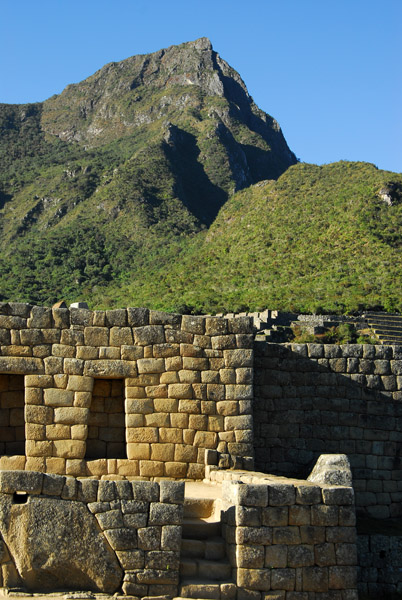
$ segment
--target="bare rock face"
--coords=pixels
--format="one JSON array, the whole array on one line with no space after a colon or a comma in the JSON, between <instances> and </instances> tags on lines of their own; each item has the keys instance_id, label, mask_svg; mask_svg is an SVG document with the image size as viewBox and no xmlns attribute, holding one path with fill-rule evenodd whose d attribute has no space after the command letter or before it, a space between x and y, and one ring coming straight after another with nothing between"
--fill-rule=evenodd
<instances>
[{"instance_id":1,"label":"bare rock face","mask_svg":"<svg viewBox=\"0 0 402 600\"><path fill-rule=\"evenodd\" d=\"M318 459L312 471L307 480L315 483L342 486L352 486L352 475L349 461L346 455L340 454L322 454Z\"/></svg>"},{"instance_id":2,"label":"bare rock face","mask_svg":"<svg viewBox=\"0 0 402 600\"><path fill-rule=\"evenodd\" d=\"M20 576L26 586L31 590L84 589L109 593L114 593L120 586L123 574L116 557L99 529L95 519L83 503L57 499L29 496L26 504L13 504L13 496L7 494L0 494L0 530Z\"/></svg>"}]
</instances>

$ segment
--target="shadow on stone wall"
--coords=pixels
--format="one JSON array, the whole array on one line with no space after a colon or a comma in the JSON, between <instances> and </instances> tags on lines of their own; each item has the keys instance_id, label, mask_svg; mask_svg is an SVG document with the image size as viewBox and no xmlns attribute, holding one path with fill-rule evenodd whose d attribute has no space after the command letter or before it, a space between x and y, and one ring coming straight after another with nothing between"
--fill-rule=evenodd
<instances>
[{"instance_id":1,"label":"shadow on stone wall","mask_svg":"<svg viewBox=\"0 0 402 600\"><path fill-rule=\"evenodd\" d=\"M256 468L268 473L303 478L307 477L321 453L342 453L348 455L352 469L358 514L383 519L400 516L402 512L402 407L400 387L402 387L402 361L399 356L400 347L348 345L344 346L308 344L286 346L256 342L255 347L255 386L254 419Z\"/></svg>"}]
</instances>

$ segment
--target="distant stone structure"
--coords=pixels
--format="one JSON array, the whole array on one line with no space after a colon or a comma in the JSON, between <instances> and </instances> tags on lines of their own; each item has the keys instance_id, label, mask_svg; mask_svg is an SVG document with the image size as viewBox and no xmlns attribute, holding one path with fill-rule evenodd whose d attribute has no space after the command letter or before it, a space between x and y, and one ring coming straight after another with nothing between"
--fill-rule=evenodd
<instances>
[{"instance_id":1,"label":"distant stone structure","mask_svg":"<svg viewBox=\"0 0 402 600\"><path fill-rule=\"evenodd\" d=\"M175 596L224 600L357 600L357 588L369 598L401 591L402 584L397 565L385 581L378 561L397 556L398 533L379 542L370 529L370 518L379 523L402 515L401 448L402 347L394 346L255 343L252 318L177 315L137 308L97 311L80 308L47 308L18 303L4 303L0 305L0 532L2 537L0 557L2 584L8 588L25 586L29 590L84 589L137 596ZM203 481L213 499L187 496L184 481ZM357 514L367 528L356 538L355 497Z\"/></svg>"}]
</instances>

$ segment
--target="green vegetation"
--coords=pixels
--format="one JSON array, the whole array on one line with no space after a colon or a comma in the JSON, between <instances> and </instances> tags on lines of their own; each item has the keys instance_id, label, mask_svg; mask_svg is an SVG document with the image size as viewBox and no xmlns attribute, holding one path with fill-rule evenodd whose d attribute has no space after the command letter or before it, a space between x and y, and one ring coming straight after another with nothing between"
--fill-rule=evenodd
<instances>
[{"instance_id":1,"label":"green vegetation","mask_svg":"<svg viewBox=\"0 0 402 600\"><path fill-rule=\"evenodd\" d=\"M402 311L401 255L402 237L402 175L378 170L372 164L343 162L321 167L297 163L276 123L255 106L239 76L214 53L206 39L149 55L134 57L105 67L81 83L69 86L62 93L40 104L0 106L0 300L19 300L49 304L61 299L68 301L87 300L93 308L138 305L167 310L197 313L262 309L266 307L301 312L352 312L363 308Z\"/></svg>"},{"instance_id":2,"label":"green vegetation","mask_svg":"<svg viewBox=\"0 0 402 600\"><path fill-rule=\"evenodd\" d=\"M291 341L295 343L349 344L349 343L368 344L377 344L378 340L368 333L360 332L350 323L343 323L338 326L330 327L328 330L321 334L315 334L307 333L302 327L298 326L292 328L293 336L290 337Z\"/></svg>"}]
</instances>

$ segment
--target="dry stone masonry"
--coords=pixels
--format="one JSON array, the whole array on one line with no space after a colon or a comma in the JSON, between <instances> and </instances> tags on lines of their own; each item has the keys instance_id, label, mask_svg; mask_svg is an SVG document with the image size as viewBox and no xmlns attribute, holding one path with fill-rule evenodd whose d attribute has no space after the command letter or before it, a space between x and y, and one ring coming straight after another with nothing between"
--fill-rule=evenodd
<instances>
[{"instance_id":1,"label":"dry stone masonry","mask_svg":"<svg viewBox=\"0 0 402 600\"><path fill-rule=\"evenodd\" d=\"M0 471L0 526L2 537L1 563L2 585L6 587L16 587L24 585L30 590L84 589L112 594L121 589L125 594L141 596L158 595L176 595L179 573L179 563L184 492L184 482L168 481L155 482L122 480L118 481L83 479L24 471Z\"/></svg>"},{"instance_id":2,"label":"dry stone masonry","mask_svg":"<svg viewBox=\"0 0 402 600\"><path fill-rule=\"evenodd\" d=\"M109 475L203 479L206 449L215 452L211 459L227 466L252 466L253 456L252 433L252 406L253 340L251 319L229 319L176 315L134 308L95 312L80 308L46 308L15 303L0 305L0 410L4 420L1 439L4 454L13 457L0 459L0 467L32 470L77 476L101 476ZM23 408L25 403L25 430Z\"/></svg>"},{"instance_id":3,"label":"dry stone masonry","mask_svg":"<svg viewBox=\"0 0 402 600\"><path fill-rule=\"evenodd\" d=\"M361 515L379 519L396 518L402 516L402 346L294 344L269 344L257 342L255 364L254 434L257 468L277 474L296 477L306 477L321 453L347 454L351 464L357 511Z\"/></svg>"},{"instance_id":4,"label":"dry stone masonry","mask_svg":"<svg viewBox=\"0 0 402 600\"><path fill-rule=\"evenodd\" d=\"M83 308L47 308L18 303L1 303L0 308L0 583L7 588L23 586L29 590L84 589L105 593L122 593L140 598L148 596L207 598L214 600L357 600L357 589L371 599L401 592L398 529L388 522L389 534L372 530L372 519L379 523L402 516L402 346L275 344L255 340L251 317L209 317L170 314L139 308L93 311ZM185 563L183 549L192 545L206 547L205 541L182 542L182 528L186 526L184 480L202 480L211 488L222 490L213 527L221 532L226 550L225 572L230 579L210 585L183 583L183 575L193 569L213 574L214 565ZM356 544L355 502L361 530Z\"/></svg>"}]
</instances>

